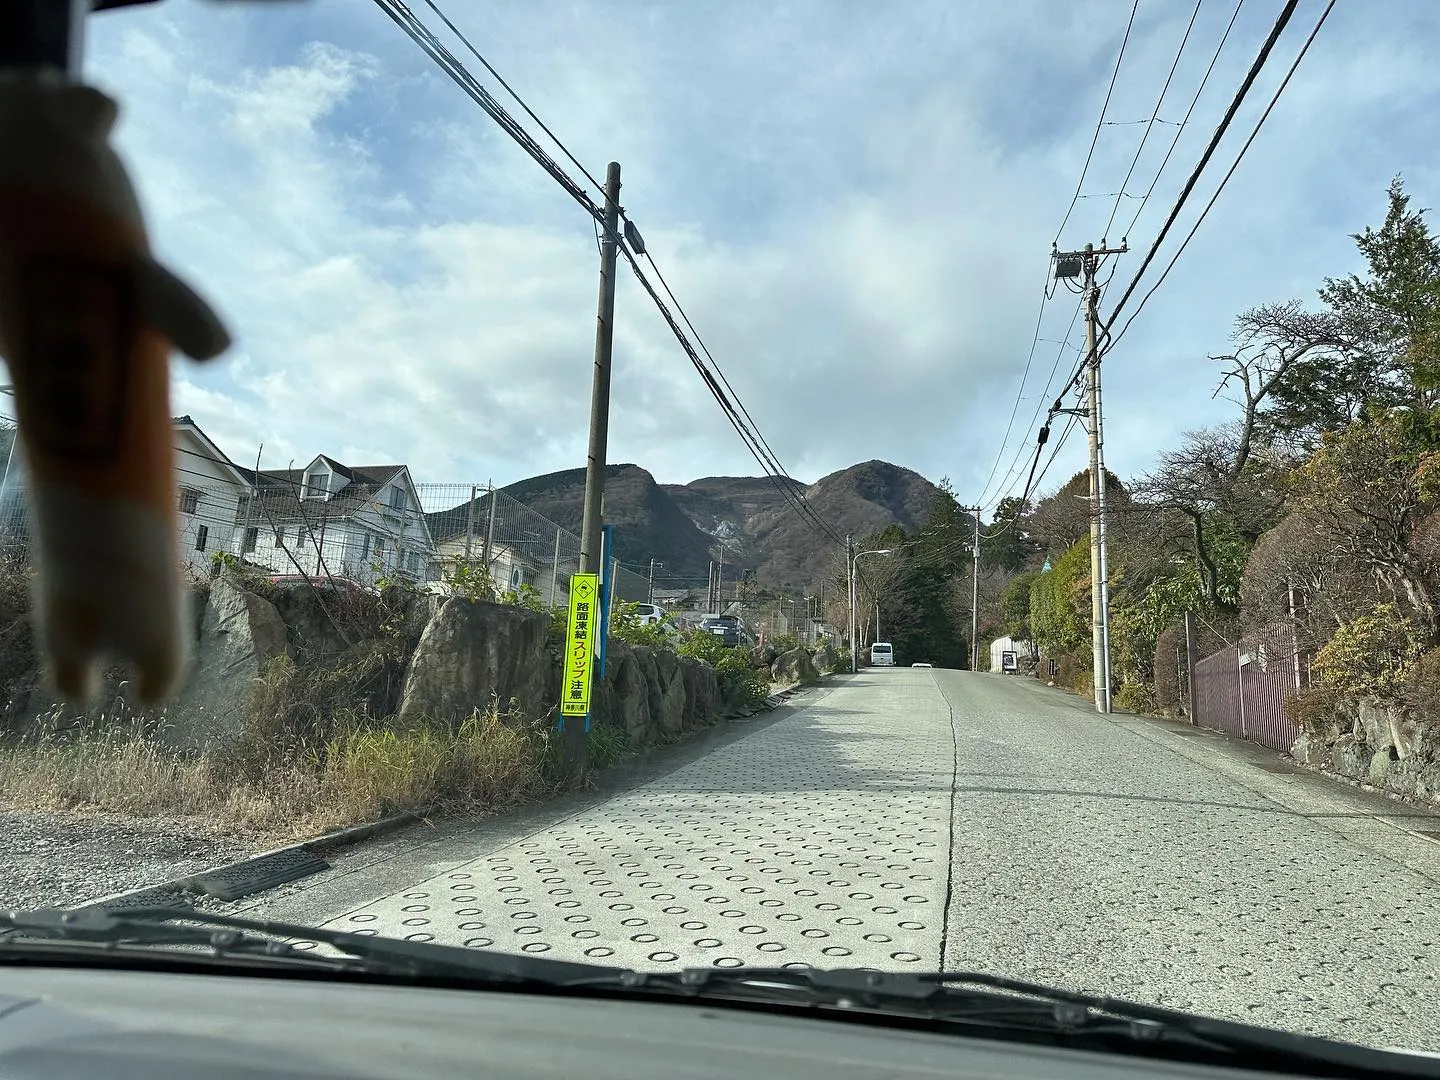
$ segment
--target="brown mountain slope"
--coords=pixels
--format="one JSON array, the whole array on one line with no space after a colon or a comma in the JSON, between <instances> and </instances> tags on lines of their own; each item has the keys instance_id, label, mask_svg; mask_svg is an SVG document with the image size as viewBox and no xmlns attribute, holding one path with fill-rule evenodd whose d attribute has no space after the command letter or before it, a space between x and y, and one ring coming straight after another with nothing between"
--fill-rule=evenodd
<instances>
[{"instance_id":1,"label":"brown mountain slope","mask_svg":"<svg viewBox=\"0 0 1440 1080\"><path fill-rule=\"evenodd\" d=\"M833 568L840 547L815 529L790 506L779 485L784 484L839 535L852 534L858 539L896 522L909 531L923 521L938 488L914 471L882 461L869 461L829 475L807 487L795 481L775 481L765 477L706 477L684 485L657 485L649 472L633 464L608 466L605 497L607 519L615 525L617 555L624 564L643 570L652 556L666 565L656 582L703 584L711 558L723 556L728 581L749 570L756 585L786 590L812 587ZM509 485L503 491L578 534L583 513L584 469L575 469L538 476Z\"/></svg>"}]
</instances>

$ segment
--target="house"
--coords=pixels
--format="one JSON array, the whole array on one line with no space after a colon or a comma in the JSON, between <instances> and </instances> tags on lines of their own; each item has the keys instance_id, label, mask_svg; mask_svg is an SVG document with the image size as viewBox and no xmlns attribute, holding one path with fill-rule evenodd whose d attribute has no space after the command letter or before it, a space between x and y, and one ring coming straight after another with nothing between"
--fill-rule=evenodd
<instances>
[{"instance_id":1,"label":"house","mask_svg":"<svg viewBox=\"0 0 1440 1080\"><path fill-rule=\"evenodd\" d=\"M279 573L342 577L369 584L382 577L396 576L418 581L432 577L436 550L408 467L401 465L348 466L321 454L302 469L242 471L252 483L254 494L242 500L236 530L238 552L245 560Z\"/></svg>"},{"instance_id":2,"label":"house","mask_svg":"<svg viewBox=\"0 0 1440 1080\"><path fill-rule=\"evenodd\" d=\"M512 523L506 523L503 538L492 534L490 518L490 493L487 492L447 510L426 514L426 520L435 546L437 562L441 564L456 558L471 560L478 564L488 559L490 578L497 590L518 592L523 585L538 589L549 600L552 582L554 535L546 527L543 537L537 527L527 530ZM567 594L564 582L559 582L557 602L563 602ZM534 535L513 535L518 531Z\"/></svg>"},{"instance_id":3,"label":"house","mask_svg":"<svg viewBox=\"0 0 1440 1080\"><path fill-rule=\"evenodd\" d=\"M235 530L240 503L249 494L250 477L235 465L187 414L172 419L178 504L179 550L183 561L196 573L207 573L215 551L235 552Z\"/></svg>"}]
</instances>

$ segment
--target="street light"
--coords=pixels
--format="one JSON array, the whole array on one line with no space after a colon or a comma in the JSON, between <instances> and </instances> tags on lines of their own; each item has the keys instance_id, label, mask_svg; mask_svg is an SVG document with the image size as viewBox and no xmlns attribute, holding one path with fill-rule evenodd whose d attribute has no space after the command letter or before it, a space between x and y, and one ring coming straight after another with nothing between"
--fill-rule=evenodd
<instances>
[{"instance_id":1,"label":"street light","mask_svg":"<svg viewBox=\"0 0 1440 1080\"><path fill-rule=\"evenodd\" d=\"M856 633L857 612L856 565L860 557L867 555L887 556L891 554L891 549L873 549L857 553L850 561L849 586L849 613L852 672L858 671L858 648Z\"/></svg>"}]
</instances>

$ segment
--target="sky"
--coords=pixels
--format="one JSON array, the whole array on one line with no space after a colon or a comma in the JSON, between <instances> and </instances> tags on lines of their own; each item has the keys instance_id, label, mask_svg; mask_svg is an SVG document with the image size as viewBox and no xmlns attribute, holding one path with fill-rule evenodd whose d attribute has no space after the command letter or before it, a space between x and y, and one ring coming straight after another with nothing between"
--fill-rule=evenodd
<instances>
[{"instance_id":1,"label":"sky","mask_svg":"<svg viewBox=\"0 0 1440 1080\"><path fill-rule=\"evenodd\" d=\"M1052 249L1129 240L1099 307L1104 315L1136 271L1284 3L1245 0L1188 123L1180 125L1235 9L1234 0L1202 0L1183 52L1192 0L1010 0L644 2L640 0L435 0L441 9L595 178L620 161L623 205L690 320L786 470L804 482L876 457L952 483L962 502L989 504L1022 488L1038 417L1078 363L1077 298L1059 285L1044 303ZM214 303L236 338L227 355L201 366L176 357L172 380L173 411L188 414L237 462L279 469L324 453L349 464L407 463L418 483L501 483L585 464L599 266L594 226L581 208L370 0L218 4L168 0L89 17L86 76L122 104L116 142L136 176L157 254ZM1252 305L1297 297L1312 303L1323 278L1361 269L1350 234L1383 219L1386 184L1399 173L1422 208L1437 198L1440 5L1429 0L1341 0L1197 235L1104 364L1105 454L1113 473L1134 476L1186 430L1227 420L1237 406L1212 396L1234 316ZM760 471L624 264L617 288L608 460L641 464L663 483ZM1323 9L1323 0L1304 0L1127 310L1132 313L1208 200ZM534 136L544 135L422 0L415 13ZM1054 488L1085 465L1085 440L1073 429L1038 488ZM1104 119L1096 131L1132 8L1136 10ZM597 194L597 187L547 142L569 173Z\"/></svg>"}]
</instances>

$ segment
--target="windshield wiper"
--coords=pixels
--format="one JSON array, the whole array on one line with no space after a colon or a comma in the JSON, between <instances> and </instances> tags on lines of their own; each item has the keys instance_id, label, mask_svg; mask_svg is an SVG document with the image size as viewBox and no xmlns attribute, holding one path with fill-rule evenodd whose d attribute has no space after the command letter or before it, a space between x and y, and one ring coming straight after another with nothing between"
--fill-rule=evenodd
<instances>
[{"instance_id":1,"label":"windshield wiper","mask_svg":"<svg viewBox=\"0 0 1440 1080\"><path fill-rule=\"evenodd\" d=\"M1199 1054L1248 1067L1335 1077L1374 1077L1377 1073L1421 1077L1440 1077L1440 1060L1281 1031L1103 996L1071 991L981 972L887 973L863 969L760 968L690 969L675 973L625 973L620 981L636 989L666 995L820 1007L941 1021L974 1029L975 1035L1025 1035L1066 1045L1185 1058Z\"/></svg>"},{"instance_id":2,"label":"windshield wiper","mask_svg":"<svg viewBox=\"0 0 1440 1080\"><path fill-rule=\"evenodd\" d=\"M726 1001L938 1021L982 1037L1019 1037L1071 1046L1183 1058L1197 1056L1249 1067L1336 1077L1391 1075L1440 1078L1440 1059L1374 1049L977 972L887 973L864 969L762 968L701 968L657 973L406 940L181 908L157 908L12 911L0 914L0 962L58 948L97 949L126 956L153 955L156 947L202 947L212 956L269 964L404 977L448 979L520 989L617 992L655 998ZM336 957L294 945L293 941L325 944L342 955Z\"/></svg>"},{"instance_id":3,"label":"windshield wiper","mask_svg":"<svg viewBox=\"0 0 1440 1080\"><path fill-rule=\"evenodd\" d=\"M143 907L128 909L46 909L0 912L0 962L10 953L21 957L37 943L99 947L111 952L126 946L149 948L199 946L216 956L307 967L423 978L451 978L558 988L628 974L624 969L400 939L207 912L191 908ZM296 945L294 941L324 944L344 955L334 956Z\"/></svg>"}]
</instances>

